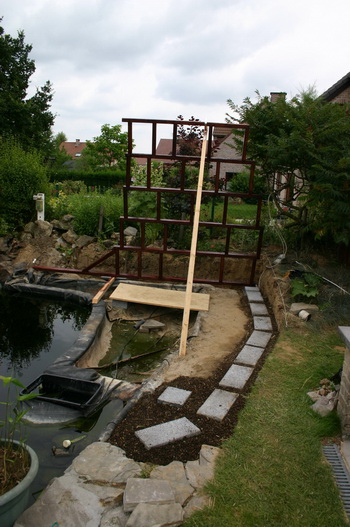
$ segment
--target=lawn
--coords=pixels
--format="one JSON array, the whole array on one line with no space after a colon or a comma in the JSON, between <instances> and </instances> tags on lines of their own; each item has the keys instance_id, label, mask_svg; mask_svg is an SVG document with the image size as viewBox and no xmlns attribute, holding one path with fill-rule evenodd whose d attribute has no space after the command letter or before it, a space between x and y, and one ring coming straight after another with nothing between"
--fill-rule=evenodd
<instances>
[{"instance_id":1,"label":"lawn","mask_svg":"<svg viewBox=\"0 0 350 527\"><path fill-rule=\"evenodd\" d=\"M185 527L259 527L287 526L292 527L338 527L348 525L331 471L322 454L322 442L340 439L340 424L335 412L322 419L310 409L311 402L306 393L319 386L319 381L336 373L342 365L343 355L343 344L335 329L320 333L310 325L301 330L286 330L282 332L275 347L268 357L240 415L238 423L231 438L224 443L223 452L218 461L215 479L208 486L207 491L212 501L212 507L196 513L185 523Z\"/></svg>"}]
</instances>

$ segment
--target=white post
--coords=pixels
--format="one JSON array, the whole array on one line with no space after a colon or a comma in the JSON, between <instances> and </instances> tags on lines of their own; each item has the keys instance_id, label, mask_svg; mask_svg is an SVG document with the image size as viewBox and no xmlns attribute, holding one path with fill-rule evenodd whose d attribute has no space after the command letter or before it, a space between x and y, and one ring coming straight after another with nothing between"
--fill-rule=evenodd
<instances>
[{"instance_id":1,"label":"white post","mask_svg":"<svg viewBox=\"0 0 350 527\"><path fill-rule=\"evenodd\" d=\"M34 199L36 203L37 219L38 220L40 220L44 221L45 217L45 194L43 193L39 193L35 195L33 195L33 199Z\"/></svg>"}]
</instances>

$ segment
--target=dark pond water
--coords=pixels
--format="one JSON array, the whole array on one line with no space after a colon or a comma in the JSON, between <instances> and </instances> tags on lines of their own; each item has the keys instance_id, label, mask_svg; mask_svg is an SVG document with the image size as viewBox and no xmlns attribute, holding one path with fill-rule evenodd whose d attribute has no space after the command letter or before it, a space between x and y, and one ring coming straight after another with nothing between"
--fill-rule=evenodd
<instances>
[{"instance_id":1,"label":"dark pond water","mask_svg":"<svg viewBox=\"0 0 350 527\"><path fill-rule=\"evenodd\" d=\"M23 295L4 294L0 292L0 375L16 377L26 386L40 375L54 360L62 354L74 343L91 312L91 308L74 304L33 298L29 298ZM111 415L118 412L122 406L120 402L113 400L92 417L64 425L25 425L23 432L27 438L28 444L33 447L39 457L40 469L33 487L34 496L41 491L54 476L62 475L64 469L71 464L73 458L90 443L98 438L110 420ZM52 447L61 447L64 439L79 439L69 450L66 456L55 456L52 451ZM0 382L0 402L6 401L7 391ZM0 404L0 420L4 417L5 405ZM11 396L15 398L15 392Z\"/></svg>"}]
</instances>

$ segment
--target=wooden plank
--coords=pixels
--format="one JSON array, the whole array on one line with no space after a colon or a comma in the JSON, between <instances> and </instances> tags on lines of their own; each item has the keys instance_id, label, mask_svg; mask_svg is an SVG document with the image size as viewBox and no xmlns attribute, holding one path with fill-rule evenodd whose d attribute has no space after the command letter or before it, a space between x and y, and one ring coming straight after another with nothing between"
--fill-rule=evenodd
<instances>
[{"instance_id":1,"label":"wooden plank","mask_svg":"<svg viewBox=\"0 0 350 527\"><path fill-rule=\"evenodd\" d=\"M103 296L105 293L114 282L115 280L115 278L113 277L105 284L102 287L93 298L92 300L92 304L97 304Z\"/></svg>"},{"instance_id":2,"label":"wooden plank","mask_svg":"<svg viewBox=\"0 0 350 527\"><path fill-rule=\"evenodd\" d=\"M120 283L117 287L111 294L109 298L111 299L143 304L159 306L179 309L183 309L185 304L186 293L182 291L171 290L160 288L144 286L139 286L130 284ZM190 309L194 311L208 311L210 297L208 294L194 293L191 300Z\"/></svg>"},{"instance_id":3,"label":"wooden plank","mask_svg":"<svg viewBox=\"0 0 350 527\"><path fill-rule=\"evenodd\" d=\"M180 341L179 356L184 356L186 352L189 324L190 309L192 293L196 254L200 213L201 204L202 190L204 175L205 161L207 145L208 129L206 124L204 130L201 153L200 166L199 172L195 206L190 254L186 288L186 293L185 302L182 325L182 329Z\"/></svg>"}]
</instances>

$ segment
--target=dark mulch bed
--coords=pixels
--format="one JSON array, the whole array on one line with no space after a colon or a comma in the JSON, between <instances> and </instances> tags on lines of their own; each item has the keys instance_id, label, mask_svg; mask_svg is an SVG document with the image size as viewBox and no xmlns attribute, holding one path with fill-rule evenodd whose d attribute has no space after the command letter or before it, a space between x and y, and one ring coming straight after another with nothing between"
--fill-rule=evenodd
<instances>
[{"instance_id":1,"label":"dark mulch bed","mask_svg":"<svg viewBox=\"0 0 350 527\"><path fill-rule=\"evenodd\" d=\"M139 461L161 465L165 465L175 460L184 462L198 459L202 444L208 444L214 446L220 446L225 439L232 435L233 430L237 422L239 412L243 407L248 393L258 374L268 350L267 349L257 365L249 382L222 422L197 415L197 411L215 388L219 388L219 382L231 365L241 348L241 346L222 362L213 375L205 379L199 378L179 377L169 383L164 383L151 394L144 394L123 420L115 429L110 438L110 442L125 450L127 457ZM182 417L186 417L194 424L201 429L202 433L197 436L177 441L172 444L147 450L139 439L135 435L135 431ZM172 386L192 391L192 393L185 405L180 408L157 402L157 398L167 386Z\"/></svg>"}]
</instances>

